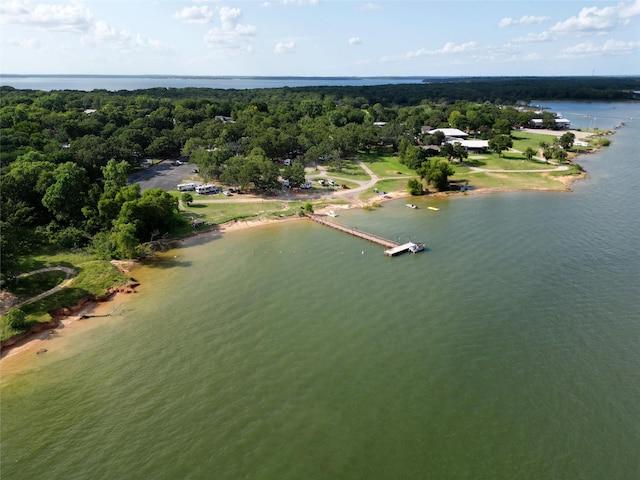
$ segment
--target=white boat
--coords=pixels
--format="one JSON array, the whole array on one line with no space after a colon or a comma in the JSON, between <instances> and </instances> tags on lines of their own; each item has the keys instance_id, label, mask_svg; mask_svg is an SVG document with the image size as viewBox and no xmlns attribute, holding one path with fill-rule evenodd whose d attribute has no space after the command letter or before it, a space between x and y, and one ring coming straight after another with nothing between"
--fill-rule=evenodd
<instances>
[{"instance_id":1,"label":"white boat","mask_svg":"<svg viewBox=\"0 0 640 480\"><path fill-rule=\"evenodd\" d=\"M328 212L327 211L327 215L332 217L336 217L339 215L334 211L332 210Z\"/></svg>"},{"instance_id":2,"label":"white boat","mask_svg":"<svg viewBox=\"0 0 640 480\"><path fill-rule=\"evenodd\" d=\"M416 205L410 203L406 203L408 204L404 204L408 207L414 209L418 208L417 207Z\"/></svg>"},{"instance_id":3,"label":"white boat","mask_svg":"<svg viewBox=\"0 0 640 480\"><path fill-rule=\"evenodd\" d=\"M422 251L424 251L425 247L426 246L422 243L412 243L409 247L409 252L412 253L416 253Z\"/></svg>"}]
</instances>

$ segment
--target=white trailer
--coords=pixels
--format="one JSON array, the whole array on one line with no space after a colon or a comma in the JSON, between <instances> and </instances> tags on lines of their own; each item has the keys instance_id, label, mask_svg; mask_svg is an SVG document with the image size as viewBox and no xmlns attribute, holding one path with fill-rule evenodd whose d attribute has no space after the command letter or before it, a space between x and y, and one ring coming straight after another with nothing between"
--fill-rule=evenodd
<instances>
[{"instance_id":1,"label":"white trailer","mask_svg":"<svg viewBox=\"0 0 640 480\"><path fill-rule=\"evenodd\" d=\"M219 188L215 185L201 185L196 187L196 192L200 194L214 194L219 192Z\"/></svg>"},{"instance_id":2,"label":"white trailer","mask_svg":"<svg viewBox=\"0 0 640 480\"><path fill-rule=\"evenodd\" d=\"M178 184L177 187L178 191L195 191L196 189L196 184L194 183L187 183L183 184Z\"/></svg>"}]
</instances>

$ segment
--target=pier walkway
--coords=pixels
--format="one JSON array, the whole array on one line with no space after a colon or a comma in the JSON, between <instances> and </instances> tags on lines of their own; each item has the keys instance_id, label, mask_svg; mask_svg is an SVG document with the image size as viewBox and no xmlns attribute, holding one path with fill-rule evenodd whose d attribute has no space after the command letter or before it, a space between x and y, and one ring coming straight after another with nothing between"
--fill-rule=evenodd
<instances>
[{"instance_id":1,"label":"pier walkway","mask_svg":"<svg viewBox=\"0 0 640 480\"><path fill-rule=\"evenodd\" d=\"M384 254L388 256L396 256L406 252L416 253L424 250L424 243L410 242L401 245L397 242L366 232L357 229L333 222L320 215L312 214L307 214L307 217L318 223L369 241L385 247Z\"/></svg>"},{"instance_id":2,"label":"pier walkway","mask_svg":"<svg viewBox=\"0 0 640 480\"><path fill-rule=\"evenodd\" d=\"M307 217L318 223L322 224L335 229L369 241L385 247L389 249L395 248L399 246L399 243L393 241L379 236L350 227L333 222L320 215L312 214L307 214Z\"/></svg>"}]
</instances>

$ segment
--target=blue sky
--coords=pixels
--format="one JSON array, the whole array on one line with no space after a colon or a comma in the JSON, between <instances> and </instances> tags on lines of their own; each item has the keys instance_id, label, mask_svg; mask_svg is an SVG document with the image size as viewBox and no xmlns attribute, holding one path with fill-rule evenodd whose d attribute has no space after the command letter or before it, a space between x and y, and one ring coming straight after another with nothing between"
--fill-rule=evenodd
<instances>
[{"instance_id":1,"label":"blue sky","mask_svg":"<svg viewBox=\"0 0 640 480\"><path fill-rule=\"evenodd\" d=\"M0 72L18 74L118 74L356 76L536 75L640 75L640 0L616 1L568 0L545 1L541 0L415 0L411 1L299 0L241 1L218 0L2 0L0 7Z\"/></svg>"}]
</instances>

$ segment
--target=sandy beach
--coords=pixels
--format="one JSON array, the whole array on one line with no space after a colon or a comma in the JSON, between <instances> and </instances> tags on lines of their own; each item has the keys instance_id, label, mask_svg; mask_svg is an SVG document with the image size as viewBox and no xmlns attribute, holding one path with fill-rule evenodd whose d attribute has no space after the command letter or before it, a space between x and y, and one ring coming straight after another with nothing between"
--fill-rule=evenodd
<instances>
[{"instance_id":1,"label":"sandy beach","mask_svg":"<svg viewBox=\"0 0 640 480\"><path fill-rule=\"evenodd\" d=\"M128 298L130 294L118 292L110 296L107 300L99 302L95 301L88 301L82 309L72 315L63 318L60 322L58 327L29 335L12 346L2 348L0 364L2 368L2 376L7 375L15 370L29 357L43 355L59 346L77 330L90 327L92 322L108 319L109 315L116 314Z\"/></svg>"}]
</instances>

